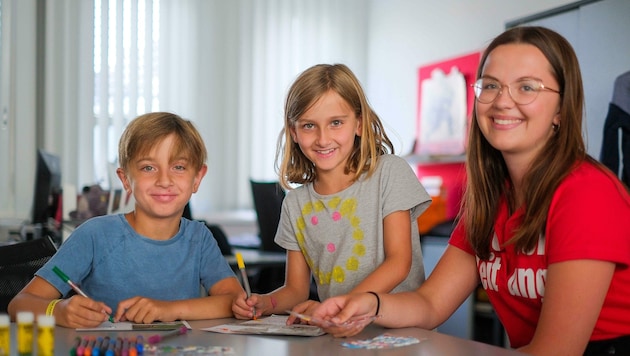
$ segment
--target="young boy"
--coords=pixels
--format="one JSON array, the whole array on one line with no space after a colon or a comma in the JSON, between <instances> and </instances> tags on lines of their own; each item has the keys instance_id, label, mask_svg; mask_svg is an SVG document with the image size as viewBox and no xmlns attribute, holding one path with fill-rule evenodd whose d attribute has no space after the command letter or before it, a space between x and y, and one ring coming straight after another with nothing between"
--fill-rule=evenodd
<instances>
[{"instance_id":1,"label":"young boy","mask_svg":"<svg viewBox=\"0 0 630 356\"><path fill-rule=\"evenodd\" d=\"M182 218L184 207L198 187L207 171L205 144L192 123L170 113L157 112L143 115L130 122L119 142L119 167L117 172L127 194L134 194L135 210L126 214L110 215L93 218L80 225L47 264L38 271L33 279L9 304L9 313L14 319L18 311L30 310L37 314L53 314L58 325L75 328L94 327L111 317L116 321L130 321L138 323L230 317L232 301L244 291L221 253L215 240L205 225ZM59 301L71 291L71 287L52 270L56 266L86 293L88 298L77 294ZM201 297L200 284L208 292L208 296Z\"/></svg>"}]
</instances>

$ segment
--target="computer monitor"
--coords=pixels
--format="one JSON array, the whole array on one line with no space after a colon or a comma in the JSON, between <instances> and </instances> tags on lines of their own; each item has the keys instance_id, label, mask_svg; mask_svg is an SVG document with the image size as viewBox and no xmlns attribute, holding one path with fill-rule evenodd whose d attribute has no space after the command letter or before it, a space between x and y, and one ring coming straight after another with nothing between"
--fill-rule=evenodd
<instances>
[{"instance_id":1,"label":"computer monitor","mask_svg":"<svg viewBox=\"0 0 630 356\"><path fill-rule=\"evenodd\" d=\"M58 156L52 154L41 149L38 149L37 154L36 172L32 210L31 223L34 225L38 225L45 229L49 228L49 222L51 218L59 224L61 223L61 203L62 193L60 160Z\"/></svg>"},{"instance_id":2,"label":"computer monitor","mask_svg":"<svg viewBox=\"0 0 630 356\"><path fill-rule=\"evenodd\" d=\"M107 214L111 214L118 213L121 211L122 204L121 204L123 192L123 189L111 188L108 194L108 203Z\"/></svg>"}]
</instances>

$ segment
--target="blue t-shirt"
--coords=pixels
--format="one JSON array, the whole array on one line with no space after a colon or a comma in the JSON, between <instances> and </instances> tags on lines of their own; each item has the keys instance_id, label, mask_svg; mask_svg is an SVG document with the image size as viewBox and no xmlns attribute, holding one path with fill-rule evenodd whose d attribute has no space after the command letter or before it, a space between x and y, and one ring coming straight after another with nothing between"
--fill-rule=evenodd
<instances>
[{"instance_id":1,"label":"blue t-shirt","mask_svg":"<svg viewBox=\"0 0 630 356\"><path fill-rule=\"evenodd\" d=\"M120 301L136 296L141 296L159 300L180 300L200 297L200 285L208 290L217 282L228 277L234 277L234 273L222 255L216 241L203 223L182 218L178 233L170 239L163 241L153 240L139 235L129 224L123 214L95 217L81 224L61 246L59 250L36 274L50 283L65 296L72 288L53 272L53 267L57 266L92 299L104 302L115 311Z\"/></svg>"}]
</instances>

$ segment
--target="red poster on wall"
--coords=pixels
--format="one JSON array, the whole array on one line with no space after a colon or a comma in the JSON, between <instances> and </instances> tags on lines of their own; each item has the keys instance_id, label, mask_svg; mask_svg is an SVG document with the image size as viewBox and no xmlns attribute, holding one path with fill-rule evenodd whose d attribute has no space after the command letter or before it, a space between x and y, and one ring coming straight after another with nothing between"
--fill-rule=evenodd
<instances>
[{"instance_id":1,"label":"red poster on wall","mask_svg":"<svg viewBox=\"0 0 630 356\"><path fill-rule=\"evenodd\" d=\"M466 149L467 129L473 106L474 95L471 85L475 79L477 67L480 59L480 52L475 52L466 55L420 67L418 73L418 95L417 142L414 153L418 155L431 156L454 156L464 154Z\"/></svg>"}]
</instances>

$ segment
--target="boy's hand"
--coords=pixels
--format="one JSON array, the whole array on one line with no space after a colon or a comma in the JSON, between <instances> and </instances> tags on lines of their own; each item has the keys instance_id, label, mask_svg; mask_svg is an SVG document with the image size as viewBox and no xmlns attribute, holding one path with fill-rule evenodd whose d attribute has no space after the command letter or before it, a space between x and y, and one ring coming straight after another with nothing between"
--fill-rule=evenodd
<instances>
[{"instance_id":1,"label":"boy's hand","mask_svg":"<svg viewBox=\"0 0 630 356\"><path fill-rule=\"evenodd\" d=\"M117 310L113 320L118 321L129 321L135 323L149 324L155 321L173 321L175 319L168 316L168 310L167 306L168 302L156 300L140 296L136 296L119 302Z\"/></svg>"},{"instance_id":2,"label":"boy's hand","mask_svg":"<svg viewBox=\"0 0 630 356\"><path fill-rule=\"evenodd\" d=\"M57 324L72 328L87 328L96 327L103 322L108 320L109 316L112 312L112 309L103 303L78 295L75 295L70 298L65 299L58 303L55 308L55 315L59 320Z\"/></svg>"}]
</instances>

